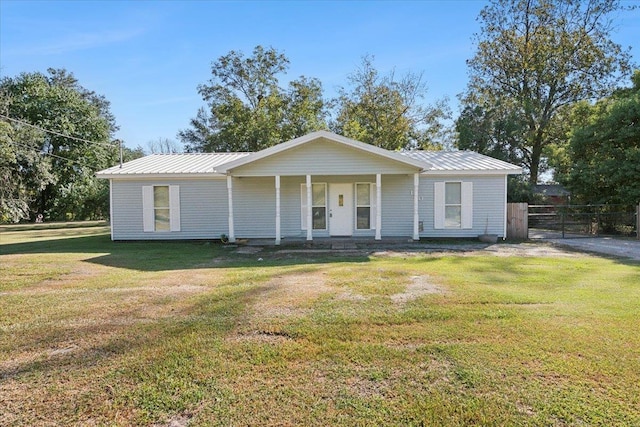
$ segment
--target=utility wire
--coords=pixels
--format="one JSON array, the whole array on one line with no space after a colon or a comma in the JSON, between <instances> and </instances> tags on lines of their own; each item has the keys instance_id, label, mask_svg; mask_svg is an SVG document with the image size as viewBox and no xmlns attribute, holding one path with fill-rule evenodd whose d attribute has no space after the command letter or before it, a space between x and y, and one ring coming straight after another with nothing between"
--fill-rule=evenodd
<instances>
[{"instance_id":1,"label":"utility wire","mask_svg":"<svg viewBox=\"0 0 640 427\"><path fill-rule=\"evenodd\" d=\"M86 143L97 145L107 146L112 148L117 146L111 143L105 143L93 141L71 136L55 131L43 128L24 121L17 119L1 114L0 113L0 117L23 125L39 130L46 133L55 134L55 135L74 140Z\"/></svg>"},{"instance_id":2,"label":"utility wire","mask_svg":"<svg viewBox=\"0 0 640 427\"><path fill-rule=\"evenodd\" d=\"M39 155L45 155L60 159L84 168L95 169L86 164L82 163L77 160L70 159L65 157L61 156L41 150L40 149ZM16 141L10 140L9 142L17 146L27 149L37 151L37 148L31 147L26 144Z\"/></svg>"}]
</instances>

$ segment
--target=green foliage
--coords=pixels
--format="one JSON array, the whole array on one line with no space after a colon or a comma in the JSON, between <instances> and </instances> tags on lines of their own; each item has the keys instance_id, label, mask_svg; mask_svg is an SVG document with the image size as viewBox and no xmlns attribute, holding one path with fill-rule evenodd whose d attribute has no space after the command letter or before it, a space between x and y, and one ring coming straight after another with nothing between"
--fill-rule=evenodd
<instances>
[{"instance_id":1,"label":"green foliage","mask_svg":"<svg viewBox=\"0 0 640 427\"><path fill-rule=\"evenodd\" d=\"M566 184L577 199L584 203L613 204L637 204L640 200L640 135L640 71L636 71L633 80L633 87L619 90L610 97L602 100L591 107L581 106L581 114L588 115L583 126L574 130L570 145L571 166L566 177Z\"/></svg>"},{"instance_id":2,"label":"green foliage","mask_svg":"<svg viewBox=\"0 0 640 427\"><path fill-rule=\"evenodd\" d=\"M350 88L341 88L337 102L337 117L332 127L335 132L357 140L390 150L408 149L412 148L427 149L441 148L445 128L441 120L448 117L448 109L445 101L441 101L434 105L427 105L422 102L427 90L421 74L408 73L397 80L393 72L385 76L381 76L374 66L372 57L364 56L361 67L348 77Z\"/></svg>"},{"instance_id":3,"label":"green foliage","mask_svg":"<svg viewBox=\"0 0 640 427\"><path fill-rule=\"evenodd\" d=\"M242 52L231 51L213 63L211 69L212 77L207 84L199 85L198 91L208 105L208 109L201 108L191 123L191 128L179 132L178 136L185 145L186 151L193 152L257 151L325 127L326 107L322 98L322 87L319 79L302 77L292 81L286 89L279 86L279 76L287 71L289 61L285 55L272 48L266 49L261 46L256 46L251 57L245 57Z\"/></svg>"},{"instance_id":4,"label":"green foliage","mask_svg":"<svg viewBox=\"0 0 640 427\"><path fill-rule=\"evenodd\" d=\"M523 149L524 144L522 138L524 124L519 119L516 115L499 108L486 109L480 106L466 106L456 121L455 127L458 134L457 148L464 150L470 150L516 164L523 165L528 168L530 161L527 151Z\"/></svg>"},{"instance_id":5,"label":"green foliage","mask_svg":"<svg viewBox=\"0 0 640 427\"><path fill-rule=\"evenodd\" d=\"M521 129L517 139L500 141L514 145L509 151L522 153L522 165L529 169L531 183L535 184L544 165L544 157L548 156L547 147L560 144L566 136L568 129L563 118L567 107L578 101L597 98L607 95L630 70L630 55L609 38L612 27L611 15L621 9L619 1L603 0L584 2L565 0L494 0L480 13L481 30L477 36L477 52L468 62L471 77L467 92L462 99L463 105L473 111L478 108L485 112L502 110L498 117L512 117ZM496 134L495 129L488 134Z\"/></svg>"},{"instance_id":6,"label":"green foliage","mask_svg":"<svg viewBox=\"0 0 640 427\"><path fill-rule=\"evenodd\" d=\"M0 119L0 222L17 222L24 218L28 218L30 211L29 205L46 186L56 181L51 172L51 165L50 160L39 155L39 149L35 143L43 136L38 132L29 128L14 125Z\"/></svg>"},{"instance_id":7,"label":"green foliage","mask_svg":"<svg viewBox=\"0 0 640 427\"><path fill-rule=\"evenodd\" d=\"M14 78L6 77L0 81L0 89L3 99L3 114L13 120L3 119L5 129L3 147L10 145L16 150L14 155L9 154L6 166L12 170L10 176L12 197L3 198L3 205L8 205L4 200L20 200L5 210L13 214L3 213L3 220L17 220L40 213L44 214L46 219L93 219L108 216L108 192L104 183L98 183L93 175L95 171L112 165L117 157L117 149L108 143L116 129L115 121L109 110L109 103L105 98L82 87L71 73L64 70L49 69L47 73L23 73ZM37 131L27 125L32 125L51 132ZM25 185L30 189L26 192L18 190ZM3 148L6 154L10 149Z\"/></svg>"}]
</instances>

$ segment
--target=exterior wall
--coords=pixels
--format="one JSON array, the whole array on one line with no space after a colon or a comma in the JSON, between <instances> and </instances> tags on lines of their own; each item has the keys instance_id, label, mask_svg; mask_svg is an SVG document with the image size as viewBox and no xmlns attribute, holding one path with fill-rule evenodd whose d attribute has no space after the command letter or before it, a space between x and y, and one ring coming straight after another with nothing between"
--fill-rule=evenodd
<instances>
[{"instance_id":1,"label":"exterior wall","mask_svg":"<svg viewBox=\"0 0 640 427\"><path fill-rule=\"evenodd\" d=\"M222 233L228 234L228 210L226 181L222 179L209 179L187 180L174 179L168 180L114 180L112 182L112 207L111 224L113 240L163 240L186 239L218 239ZM148 185L180 185L180 231L174 232L143 232L143 225L142 187Z\"/></svg>"},{"instance_id":2,"label":"exterior wall","mask_svg":"<svg viewBox=\"0 0 640 427\"><path fill-rule=\"evenodd\" d=\"M234 178L234 216L236 224L236 237L275 238L275 181L274 177L250 178ZM286 238L306 238L306 230L301 229L301 193L300 186L306 183L306 177L302 176L281 177L281 237ZM343 177L331 176L312 176L312 182L329 184L334 183L375 182L375 175ZM354 225L353 236L373 236L376 230L356 230ZM329 237L329 229L325 230L313 230L313 237ZM238 194L242 191L247 194ZM242 201L236 202L237 198Z\"/></svg>"},{"instance_id":3,"label":"exterior wall","mask_svg":"<svg viewBox=\"0 0 640 427\"><path fill-rule=\"evenodd\" d=\"M419 184L419 221L423 221L423 231L419 233L421 237L475 237L481 234L494 234L504 238L505 210L505 196L506 192L504 176L468 176L461 177L446 177L442 176L434 177L421 176ZM472 229L434 229L434 183L439 181L453 182L468 181L473 183L473 218Z\"/></svg>"},{"instance_id":4,"label":"exterior wall","mask_svg":"<svg viewBox=\"0 0 640 427\"><path fill-rule=\"evenodd\" d=\"M376 155L352 148L345 145L327 140L320 140L311 144L306 144L277 154L234 169L232 173L237 176L263 176L267 175L296 176L310 174L322 174L356 175L377 173L392 174L412 173L417 172L418 168Z\"/></svg>"},{"instance_id":5,"label":"exterior wall","mask_svg":"<svg viewBox=\"0 0 640 427\"><path fill-rule=\"evenodd\" d=\"M137 180L112 180L112 225L112 239L120 240L218 239L223 234L229 234L228 223L228 201L226 179L209 179ZM505 185L504 175L496 176L465 176L462 180L473 182L473 223L471 229L434 229L434 183L440 181L462 181L454 177L435 177L421 176L419 186L419 221L424 222L420 237L475 237L486 232L504 237ZM235 232L236 238L275 238L275 177L235 177L233 181L233 197ZM381 236L386 237L411 237L413 232L413 174L386 175L382 174L382 202L381 207L382 223ZM143 232L142 189L144 185L180 185L180 232ZM283 176L281 180L281 234L283 238L306 238L306 231L301 229L301 202L300 185L305 183L305 176ZM312 175L312 183L349 183L364 182L375 183L375 173L361 175L337 176ZM354 224L353 237L373 237L376 230L356 230ZM328 226L326 230L313 230L313 237L329 237Z\"/></svg>"}]
</instances>

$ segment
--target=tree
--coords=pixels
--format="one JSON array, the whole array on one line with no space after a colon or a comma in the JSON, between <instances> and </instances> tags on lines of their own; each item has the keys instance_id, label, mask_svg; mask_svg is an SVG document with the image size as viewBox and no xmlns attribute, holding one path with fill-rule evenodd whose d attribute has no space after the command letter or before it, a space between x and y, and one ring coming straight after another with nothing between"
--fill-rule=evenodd
<instances>
[{"instance_id":1,"label":"tree","mask_svg":"<svg viewBox=\"0 0 640 427\"><path fill-rule=\"evenodd\" d=\"M12 175L13 189L18 188L26 182L27 176L31 180L29 193L20 199L28 202L30 217L42 212L49 219L82 219L99 217L108 215L108 186L103 182L98 183L93 173L114 163L117 156L117 149L109 142L116 129L115 120L109 110L109 102L103 97L82 87L71 73L64 70L49 69L47 73L23 73L14 78L5 78L0 81L0 90L3 94L4 104L4 148L10 146L19 151L9 155L9 164L19 162L20 166ZM100 192L100 207L95 203Z\"/></svg>"},{"instance_id":2,"label":"tree","mask_svg":"<svg viewBox=\"0 0 640 427\"><path fill-rule=\"evenodd\" d=\"M455 126L458 135L457 148L476 152L516 164L524 165L528 168L530 164L530 159L527 152L521 148L524 146L522 138L524 125L516 115L498 108L489 109L478 106L466 106L456 121Z\"/></svg>"},{"instance_id":3,"label":"tree","mask_svg":"<svg viewBox=\"0 0 640 427\"><path fill-rule=\"evenodd\" d=\"M38 192L43 190L47 185L54 182L54 178L51 172L51 165L48 159L39 154L39 148L33 143L42 137L37 131L29 128L14 126L6 120L0 118L0 222L16 222L29 217L30 205L36 197Z\"/></svg>"},{"instance_id":4,"label":"tree","mask_svg":"<svg viewBox=\"0 0 640 427\"><path fill-rule=\"evenodd\" d=\"M198 91L208 105L207 109L201 108L195 118L191 120L191 128L180 131L178 135L188 152L227 151L257 151L279 143L325 127L326 107L322 97L322 87L319 80L302 77L289 83L288 88L282 88L279 84L279 76L286 72L289 62L285 55L272 48L266 49L261 46L256 46L251 57L245 57L242 52L231 51L213 63L211 69L212 77L207 84L199 85Z\"/></svg>"},{"instance_id":5,"label":"tree","mask_svg":"<svg viewBox=\"0 0 640 427\"><path fill-rule=\"evenodd\" d=\"M364 56L360 67L348 77L350 88L341 88L336 102L338 107L337 117L332 127L335 132L351 138L387 149L396 150L414 148L430 148L439 147L442 141L438 138L445 130L441 119L447 117L448 109L444 100L431 107L423 102L427 89L421 74L408 73L397 80L394 72L381 76L374 66L372 57Z\"/></svg>"},{"instance_id":6,"label":"tree","mask_svg":"<svg viewBox=\"0 0 640 427\"><path fill-rule=\"evenodd\" d=\"M180 148L176 141L165 138L158 138L158 139L147 142L148 149L151 154L155 154L159 153L166 154L177 153L181 152Z\"/></svg>"},{"instance_id":7,"label":"tree","mask_svg":"<svg viewBox=\"0 0 640 427\"><path fill-rule=\"evenodd\" d=\"M609 38L613 25L610 15L622 9L619 2L612 0L593 0L586 2L571 0L493 0L480 13L481 30L477 36L477 53L468 62L470 81L462 103L467 107L480 107L487 110L499 108L505 111L504 115L512 114L523 124L522 137L513 141L520 145L514 149L523 152L528 163L531 184L537 183L541 164L546 148L561 142L567 131L559 116L568 114L567 108L579 100L593 100L608 94L630 71L630 55Z\"/></svg>"},{"instance_id":8,"label":"tree","mask_svg":"<svg viewBox=\"0 0 640 427\"><path fill-rule=\"evenodd\" d=\"M584 203L603 204L619 204L636 205L640 200L640 70L635 72L633 79L633 87L617 91L610 97L602 100L587 109L590 113L585 125L574 130L571 140L569 154L572 164L564 181L572 193L574 198Z\"/></svg>"}]
</instances>

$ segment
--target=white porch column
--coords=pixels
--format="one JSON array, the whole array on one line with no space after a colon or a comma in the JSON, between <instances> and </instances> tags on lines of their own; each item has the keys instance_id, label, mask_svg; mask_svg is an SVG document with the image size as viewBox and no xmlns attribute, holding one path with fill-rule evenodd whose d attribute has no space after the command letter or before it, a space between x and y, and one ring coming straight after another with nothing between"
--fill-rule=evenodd
<instances>
[{"instance_id":1,"label":"white porch column","mask_svg":"<svg viewBox=\"0 0 640 427\"><path fill-rule=\"evenodd\" d=\"M313 221L312 214L312 194L311 175L306 175L306 180L307 202L307 222L306 220L307 226L307 233L306 240L311 242L312 238L312 232L313 226L312 219Z\"/></svg>"},{"instance_id":2,"label":"white porch column","mask_svg":"<svg viewBox=\"0 0 640 427\"><path fill-rule=\"evenodd\" d=\"M414 175L414 188L413 192L414 200L413 199L414 204L413 227L413 240L420 240L419 231L419 211L418 207L419 203L419 197L418 193L419 189L419 172Z\"/></svg>"},{"instance_id":3,"label":"white porch column","mask_svg":"<svg viewBox=\"0 0 640 427\"><path fill-rule=\"evenodd\" d=\"M382 208L381 199L381 174L376 174L376 221L375 240L381 240L381 212Z\"/></svg>"},{"instance_id":4,"label":"white porch column","mask_svg":"<svg viewBox=\"0 0 640 427\"><path fill-rule=\"evenodd\" d=\"M232 180L232 178L229 174L227 177L228 201L228 222L229 234L228 238L231 243L236 242L235 235L234 226L233 203Z\"/></svg>"},{"instance_id":5,"label":"white porch column","mask_svg":"<svg viewBox=\"0 0 640 427\"><path fill-rule=\"evenodd\" d=\"M275 178L276 200L276 216L275 233L276 231L275 244L280 246L281 240L281 225L280 202L280 176L276 174Z\"/></svg>"}]
</instances>

